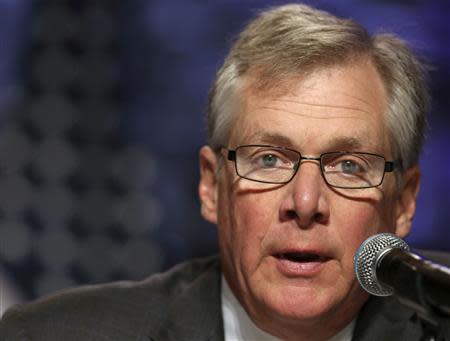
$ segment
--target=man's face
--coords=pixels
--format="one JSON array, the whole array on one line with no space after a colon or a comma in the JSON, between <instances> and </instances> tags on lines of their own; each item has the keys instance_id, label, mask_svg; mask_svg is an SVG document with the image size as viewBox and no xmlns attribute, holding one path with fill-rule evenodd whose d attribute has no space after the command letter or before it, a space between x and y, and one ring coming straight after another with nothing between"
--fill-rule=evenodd
<instances>
[{"instance_id":1,"label":"man's face","mask_svg":"<svg viewBox=\"0 0 450 341\"><path fill-rule=\"evenodd\" d=\"M368 237L379 232L393 232L403 237L409 230L409 223L398 229L398 222L407 207L412 218L411 208L396 194L394 173L387 173L381 186L375 188L346 190L331 188L324 181L317 161L304 160L292 181L283 185L263 184L240 178L235 174L234 163L225 159L220 167L211 150L206 147L200 153L203 166L200 188L203 215L210 221L218 224L219 243L224 275L233 291L255 322L271 333L271 325L311 325L323 322L331 323L338 330L352 319L367 297L357 283L353 269L353 257L360 244ZM288 90L275 95L245 91L241 94L238 117L234 123L228 146L231 150L241 145L260 144L286 147L297 150L304 156L316 157L325 152L338 151L359 151L379 154L391 161L393 155L383 117L386 107L386 94L380 78L371 64L362 62L346 66L328 67L289 83ZM213 173L218 170L218 176L213 178Z\"/></svg>"}]
</instances>

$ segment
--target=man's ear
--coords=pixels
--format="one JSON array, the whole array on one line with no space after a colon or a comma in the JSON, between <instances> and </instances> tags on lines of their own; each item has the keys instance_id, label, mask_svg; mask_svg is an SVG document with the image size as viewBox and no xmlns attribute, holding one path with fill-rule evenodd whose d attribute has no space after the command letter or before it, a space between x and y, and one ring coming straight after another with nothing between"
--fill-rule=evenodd
<instances>
[{"instance_id":1,"label":"man's ear","mask_svg":"<svg viewBox=\"0 0 450 341\"><path fill-rule=\"evenodd\" d=\"M416 209L416 201L420 186L420 171L418 167L414 166L406 171L403 175L402 184L403 185L398 196L396 204L396 235L402 238L406 237L411 230L412 222Z\"/></svg>"},{"instance_id":2,"label":"man's ear","mask_svg":"<svg viewBox=\"0 0 450 341\"><path fill-rule=\"evenodd\" d=\"M208 221L215 224L217 223L217 179L216 177L218 164L218 160L213 150L208 146L203 146L200 150L199 154L200 176L198 191L201 203L201 215Z\"/></svg>"}]
</instances>

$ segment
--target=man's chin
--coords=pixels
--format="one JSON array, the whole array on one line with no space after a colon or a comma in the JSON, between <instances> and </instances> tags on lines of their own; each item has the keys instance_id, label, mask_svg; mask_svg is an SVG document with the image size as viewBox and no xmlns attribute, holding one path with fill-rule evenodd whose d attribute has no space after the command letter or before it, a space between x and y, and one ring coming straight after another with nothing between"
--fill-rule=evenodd
<instances>
[{"instance_id":1,"label":"man's chin","mask_svg":"<svg viewBox=\"0 0 450 341\"><path fill-rule=\"evenodd\" d=\"M261 300L266 306L265 311L270 313L270 318L277 319L297 324L302 322L308 324L320 321L339 304L331 292L324 292L308 286L302 287L288 287L279 289L270 295L266 295Z\"/></svg>"}]
</instances>

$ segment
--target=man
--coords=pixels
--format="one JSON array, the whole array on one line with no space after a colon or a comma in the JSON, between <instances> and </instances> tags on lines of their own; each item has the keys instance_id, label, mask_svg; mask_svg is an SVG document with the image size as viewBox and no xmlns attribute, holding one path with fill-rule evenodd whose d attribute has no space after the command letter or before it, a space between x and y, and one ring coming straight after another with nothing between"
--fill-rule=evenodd
<instances>
[{"instance_id":1,"label":"man","mask_svg":"<svg viewBox=\"0 0 450 341\"><path fill-rule=\"evenodd\" d=\"M415 209L420 177L418 161L423 140L428 97L421 65L402 41L390 35L370 36L360 25L302 5L287 5L263 12L242 32L219 71L211 92L208 116L209 144L200 150L201 176L199 186L202 216L218 226L220 256L185 263L167 272L137 283L121 283L70 290L10 311L0 325L2 340L326 340L419 340L423 333L412 312L392 298L370 298L358 285L353 269L353 257L360 244L368 237L381 232L390 232L404 238L409 232Z\"/></svg>"}]
</instances>

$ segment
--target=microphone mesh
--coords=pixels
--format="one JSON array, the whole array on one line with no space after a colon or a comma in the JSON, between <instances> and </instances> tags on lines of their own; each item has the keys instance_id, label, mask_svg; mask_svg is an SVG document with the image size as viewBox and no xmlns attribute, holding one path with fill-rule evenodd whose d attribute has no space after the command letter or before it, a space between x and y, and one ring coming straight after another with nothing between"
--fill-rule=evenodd
<instances>
[{"instance_id":1,"label":"microphone mesh","mask_svg":"<svg viewBox=\"0 0 450 341\"><path fill-rule=\"evenodd\" d=\"M389 296L393 294L393 289L379 281L376 276L376 268L381 256L385 253L394 248L399 248L408 251L409 249L408 245L401 238L389 233L383 233L372 236L363 242L356 253L354 259L354 264L356 276L362 288L372 295L381 296Z\"/></svg>"}]
</instances>

